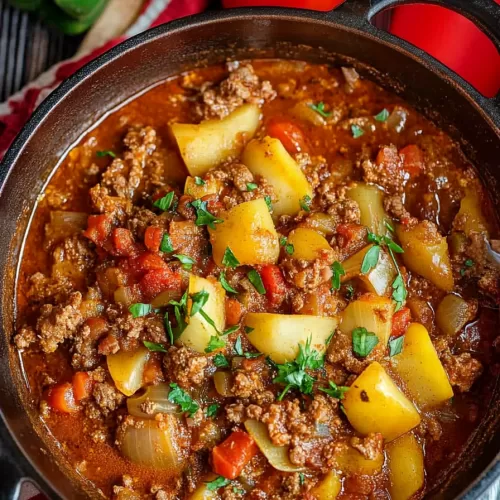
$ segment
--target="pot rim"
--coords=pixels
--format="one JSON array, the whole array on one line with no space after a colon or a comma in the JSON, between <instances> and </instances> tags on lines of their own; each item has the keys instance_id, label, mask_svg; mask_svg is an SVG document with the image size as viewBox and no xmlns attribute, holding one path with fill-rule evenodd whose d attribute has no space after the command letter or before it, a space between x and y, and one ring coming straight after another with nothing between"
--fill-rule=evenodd
<instances>
[{"instance_id":1,"label":"pot rim","mask_svg":"<svg viewBox=\"0 0 500 500\"><path fill-rule=\"evenodd\" d=\"M458 75L428 54L407 42L373 26L368 19L355 14L345 4L336 10L328 13L287 8L274 8L262 7L231 9L216 12L210 11L172 21L145 31L122 42L86 64L63 82L43 100L15 138L0 164L0 196L8 196L4 191L4 187L27 143L43 123L46 118L77 86L84 84L88 77L111 62L124 57L130 52L147 45L154 40L175 34L201 25L214 24L234 20L248 20L265 19L270 21L282 19L310 21L328 25L332 28L350 32L366 37L400 52L405 56L413 59L447 82L476 108L485 121L500 139L500 111L496 106L497 98L486 98ZM57 494L57 487L53 486L37 468L24 448L20 446L16 435L11 429L0 408L0 435L8 433L8 441L17 448L12 451L16 458L24 462L21 468L37 480L43 490ZM500 476L500 450L495 457L475 480L460 494L461 498L468 500L479 498ZM373 10L368 13L372 17L383 9Z\"/></svg>"}]
</instances>

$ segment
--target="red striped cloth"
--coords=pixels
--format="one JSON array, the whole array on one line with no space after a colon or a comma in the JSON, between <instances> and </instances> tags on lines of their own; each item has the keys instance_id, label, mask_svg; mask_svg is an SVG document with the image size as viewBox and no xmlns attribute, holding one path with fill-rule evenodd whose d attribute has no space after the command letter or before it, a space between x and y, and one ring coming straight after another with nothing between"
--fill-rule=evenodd
<instances>
[{"instance_id":1,"label":"red striped cloth","mask_svg":"<svg viewBox=\"0 0 500 500\"><path fill-rule=\"evenodd\" d=\"M61 62L51 68L10 98L7 102L0 104L0 160L18 133L36 108L62 81L84 65L93 59L120 42L147 29L172 20L201 12L208 5L208 0L146 0L139 16L135 23L130 27L126 34L85 55Z\"/></svg>"}]
</instances>

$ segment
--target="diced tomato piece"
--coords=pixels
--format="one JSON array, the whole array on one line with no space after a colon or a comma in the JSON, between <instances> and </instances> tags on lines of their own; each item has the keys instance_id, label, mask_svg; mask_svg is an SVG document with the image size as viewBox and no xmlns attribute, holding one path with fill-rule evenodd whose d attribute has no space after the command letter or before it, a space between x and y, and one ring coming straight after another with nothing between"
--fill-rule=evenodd
<instances>
[{"instance_id":1,"label":"diced tomato piece","mask_svg":"<svg viewBox=\"0 0 500 500\"><path fill-rule=\"evenodd\" d=\"M73 377L73 389L74 399L78 402L91 396L93 380L87 372L76 372Z\"/></svg>"},{"instance_id":2,"label":"diced tomato piece","mask_svg":"<svg viewBox=\"0 0 500 500\"><path fill-rule=\"evenodd\" d=\"M261 267L260 273L266 292L266 296L271 306L276 307L282 304L285 297L286 291L286 287L285 280L278 265L266 265Z\"/></svg>"},{"instance_id":3,"label":"diced tomato piece","mask_svg":"<svg viewBox=\"0 0 500 500\"><path fill-rule=\"evenodd\" d=\"M345 248L353 242L361 238L364 239L366 230L364 226L357 224L339 224L336 229L337 235L341 236L338 243L341 248Z\"/></svg>"},{"instance_id":4,"label":"diced tomato piece","mask_svg":"<svg viewBox=\"0 0 500 500\"><path fill-rule=\"evenodd\" d=\"M57 384L48 390L47 397L47 402L52 409L62 413L74 413L79 409L75 400L73 389L73 385L68 382L66 383Z\"/></svg>"},{"instance_id":5,"label":"diced tomato piece","mask_svg":"<svg viewBox=\"0 0 500 500\"><path fill-rule=\"evenodd\" d=\"M146 252L141 255L135 258L128 260L128 264L131 271L137 273L145 272L153 270L159 270L168 268L167 263L159 255L148 252Z\"/></svg>"},{"instance_id":6,"label":"diced tomato piece","mask_svg":"<svg viewBox=\"0 0 500 500\"><path fill-rule=\"evenodd\" d=\"M207 210L211 213L217 215L222 209L223 211L224 207L223 203L218 200L216 195L215 194L211 194L203 197L202 200L207 202Z\"/></svg>"},{"instance_id":7,"label":"diced tomato piece","mask_svg":"<svg viewBox=\"0 0 500 500\"><path fill-rule=\"evenodd\" d=\"M90 339L96 340L101 337L103 333L107 331L108 327L107 328L107 323L105 319L101 317L91 317L86 320L85 324L89 327L90 331Z\"/></svg>"},{"instance_id":8,"label":"diced tomato piece","mask_svg":"<svg viewBox=\"0 0 500 500\"><path fill-rule=\"evenodd\" d=\"M131 231L125 228L115 228L112 233L113 246L116 254L119 256L133 257L139 252L138 248L133 238Z\"/></svg>"},{"instance_id":9,"label":"diced tomato piece","mask_svg":"<svg viewBox=\"0 0 500 500\"><path fill-rule=\"evenodd\" d=\"M284 118L274 117L267 122L267 131L271 137L279 139L287 151L291 154L308 151L305 137L300 127L290 120Z\"/></svg>"},{"instance_id":10,"label":"diced tomato piece","mask_svg":"<svg viewBox=\"0 0 500 500\"><path fill-rule=\"evenodd\" d=\"M404 335L408 327L411 322L411 312L409 308L403 307L393 315L392 324L391 336L396 338Z\"/></svg>"},{"instance_id":11,"label":"diced tomato piece","mask_svg":"<svg viewBox=\"0 0 500 500\"><path fill-rule=\"evenodd\" d=\"M145 232L144 239L144 243L147 249L153 252L158 252L163 238L164 230L161 228L153 226L149 226Z\"/></svg>"},{"instance_id":12,"label":"diced tomato piece","mask_svg":"<svg viewBox=\"0 0 500 500\"><path fill-rule=\"evenodd\" d=\"M230 326L238 324L241 318L242 312L242 308L241 304L237 299L231 298L226 298L225 304L226 324Z\"/></svg>"},{"instance_id":13,"label":"diced tomato piece","mask_svg":"<svg viewBox=\"0 0 500 500\"><path fill-rule=\"evenodd\" d=\"M104 214L102 215L91 215L88 217L87 228L83 233L83 235L93 241L96 245L100 246L104 245L111 232L112 228L112 220L108 215Z\"/></svg>"},{"instance_id":14,"label":"diced tomato piece","mask_svg":"<svg viewBox=\"0 0 500 500\"><path fill-rule=\"evenodd\" d=\"M386 175L393 176L397 175L398 171L402 168L402 162L397 150L395 146L385 146L380 149L378 153L376 158L376 162L383 170Z\"/></svg>"},{"instance_id":15,"label":"diced tomato piece","mask_svg":"<svg viewBox=\"0 0 500 500\"><path fill-rule=\"evenodd\" d=\"M235 431L224 441L218 446L214 448L212 453L213 469L215 473L232 480L238 477L247 463L257 454L258 450L256 443L248 433L241 431Z\"/></svg>"},{"instance_id":16,"label":"diced tomato piece","mask_svg":"<svg viewBox=\"0 0 500 500\"><path fill-rule=\"evenodd\" d=\"M175 290L181 288L182 280L180 274L171 270L171 269L167 267L164 269L152 270L146 273L139 283L139 287L143 295L146 300L151 300L160 293L166 290Z\"/></svg>"},{"instance_id":17,"label":"diced tomato piece","mask_svg":"<svg viewBox=\"0 0 500 500\"><path fill-rule=\"evenodd\" d=\"M423 153L419 147L415 145L408 145L400 150L399 154L403 162L403 169L412 177L416 177L423 171L424 165L424 158Z\"/></svg>"}]
</instances>

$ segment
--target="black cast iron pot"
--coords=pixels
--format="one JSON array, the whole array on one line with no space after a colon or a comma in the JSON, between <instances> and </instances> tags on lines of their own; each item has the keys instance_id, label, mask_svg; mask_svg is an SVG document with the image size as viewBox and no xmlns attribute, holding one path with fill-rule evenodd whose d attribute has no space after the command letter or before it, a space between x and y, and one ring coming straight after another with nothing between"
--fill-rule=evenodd
<instances>
[{"instance_id":1,"label":"black cast iron pot","mask_svg":"<svg viewBox=\"0 0 500 500\"><path fill-rule=\"evenodd\" d=\"M155 83L184 70L233 58L277 57L302 59L312 62L354 64L360 72L399 94L452 135L477 167L494 203L500 208L500 99L485 98L445 67L418 49L374 27L368 20L388 7L408 2L396 0L355 0L349 0L342 7L329 14L285 9L246 9L211 13L181 20L150 30L123 43L89 64L66 81L41 104L7 153L0 167L0 286L2 293L0 316L0 407L2 418L0 426L0 498L15 498L24 479L31 478L51 498L61 497L74 499L97 495L96 491L64 459L37 417L37 409L30 399L10 338L14 329L16 274L25 236L37 197L64 153L98 119L131 96ZM479 498L500 475L500 387L496 387L486 415L458 464L452 464L431 493L430 498ZM500 8L491 0L436 0L428 3L448 5L475 21L500 48Z\"/></svg>"}]
</instances>

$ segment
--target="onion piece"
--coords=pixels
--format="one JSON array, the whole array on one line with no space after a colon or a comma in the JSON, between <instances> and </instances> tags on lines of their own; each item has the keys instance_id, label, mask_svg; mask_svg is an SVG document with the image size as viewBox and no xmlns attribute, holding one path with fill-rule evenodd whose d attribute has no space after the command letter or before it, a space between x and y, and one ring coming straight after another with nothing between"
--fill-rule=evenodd
<instances>
[{"instance_id":1,"label":"onion piece","mask_svg":"<svg viewBox=\"0 0 500 500\"><path fill-rule=\"evenodd\" d=\"M216 371L213 376L214 380L214 384L217 391L220 395L225 397L229 397L233 396L231 389L232 378L230 373L226 371Z\"/></svg>"},{"instance_id":2,"label":"onion piece","mask_svg":"<svg viewBox=\"0 0 500 500\"><path fill-rule=\"evenodd\" d=\"M132 396L136 391L142 387L143 383L143 374L146 363L149 358L150 352L146 347L140 347L134 351L120 351L115 354L107 355L107 365L114 382L118 390L127 396Z\"/></svg>"},{"instance_id":3,"label":"onion piece","mask_svg":"<svg viewBox=\"0 0 500 500\"><path fill-rule=\"evenodd\" d=\"M255 420L247 420L244 424L246 429L255 441L260 450L275 469L285 472L298 472L306 470L306 468L292 464L289 458L289 447L285 446L276 446L271 442L266 425Z\"/></svg>"},{"instance_id":4,"label":"onion piece","mask_svg":"<svg viewBox=\"0 0 500 500\"><path fill-rule=\"evenodd\" d=\"M45 227L45 236L47 241L51 244L60 241L77 233L86 228L87 224L88 214L80 212L58 211L50 211L50 222Z\"/></svg>"},{"instance_id":5,"label":"onion piece","mask_svg":"<svg viewBox=\"0 0 500 500\"><path fill-rule=\"evenodd\" d=\"M398 133L402 132L405 126L407 118L407 110L401 107L396 106L388 118L386 122L388 128L393 130Z\"/></svg>"},{"instance_id":6,"label":"onion piece","mask_svg":"<svg viewBox=\"0 0 500 500\"><path fill-rule=\"evenodd\" d=\"M161 383L156 385L151 385L133 396L127 399L127 408L130 415L146 419L154 419L155 415L159 413L180 414L179 406L168 400L170 389L169 385L165 383ZM147 404L150 411L147 413L141 409L142 404Z\"/></svg>"},{"instance_id":7,"label":"onion piece","mask_svg":"<svg viewBox=\"0 0 500 500\"><path fill-rule=\"evenodd\" d=\"M182 294L179 290L165 290L159 294L152 300L151 305L155 308L166 306L173 300L177 301L181 298Z\"/></svg>"},{"instance_id":8,"label":"onion piece","mask_svg":"<svg viewBox=\"0 0 500 500\"><path fill-rule=\"evenodd\" d=\"M119 286L114 292L114 299L115 303L120 304L126 307L128 307L134 303L139 301L139 298L136 287L132 286Z\"/></svg>"},{"instance_id":9,"label":"onion piece","mask_svg":"<svg viewBox=\"0 0 500 500\"><path fill-rule=\"evenodd\" d=\"M355 88L360 77L356 70L354 68L350 67L341 67L341 70L348 86L351 90Z\"/></svg>"},{"instance_id":10,"label":"onion piece","mask_svg":"<svg viewBox=\"0 0 500 500\"><path fill-rule=\"evenodd\" d=\"M300 101L291 109L291 114L295 117L310 123L315 126L322 126L326 125L326 120L319 113L315 111L311 108L312 102Z\"/></svg>"},{"instance_id":11,"label":"onion piece","mask_svg":"<svg viewBox=\"0 0 500 500\"><path fill-rule=\"evenodd\" d=\"M243 356L234 356L231 361L231 366L233 370L235 370L242 367L241 366L242 364L245 359Z\"/></svg>"},{"instance_id":12,"label":"onion piece","mask_svg":"<svg viewBox=\"0 0 500 500\"><path fill-rule=\"evenodd\" d=\"M476 307L459 296L454 294L448 294L443 298L438 307L436 313L436 323L444 335L449 336L454 336L458 334L466 324L474 318L476 311Z\"/></svg>"},{"instance_id":13,"label":"onion piece","mask_svg":"<svg viewBox=\"0 0 500 500\"><path fill-rule=\"evenodd\" d=\"M186 448L179 445L178 438L180 432L178 418L172 415L167 414L161 422L153 420L146 420L140 421L140 425L136 426L129 426L125 428L122 435L119 435L119 441L122 454L134 463L159 469L167 469L172 473L179 474L185 460Z\"/></svg>"}]
</instances>

